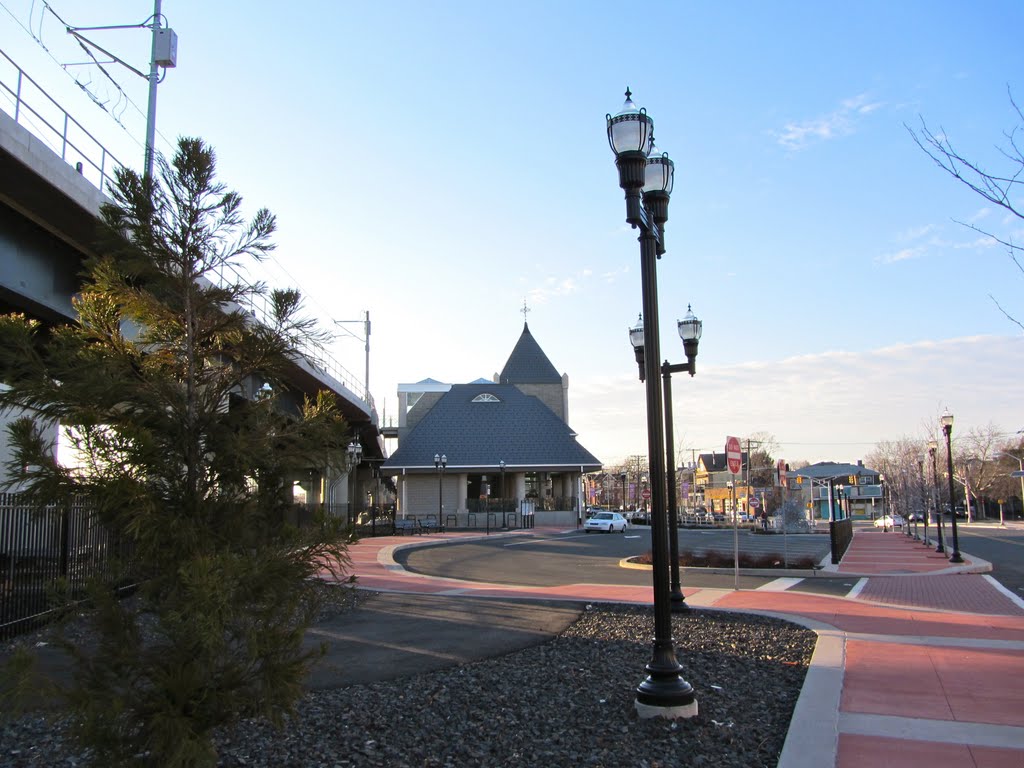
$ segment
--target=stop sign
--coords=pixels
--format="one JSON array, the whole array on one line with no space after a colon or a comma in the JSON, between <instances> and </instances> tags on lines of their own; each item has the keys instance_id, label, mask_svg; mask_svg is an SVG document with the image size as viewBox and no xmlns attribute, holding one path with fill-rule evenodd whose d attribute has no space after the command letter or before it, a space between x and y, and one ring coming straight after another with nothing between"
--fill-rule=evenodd
<instances>
[{"instance_id":1,"label":"stop sign","mask_svg":"<svg viewBox=\"0 0 1024 768\"><path fill-rule=\"evenodd\" d=\"M726 445L726 454L728 469L729 472L735 475L740 473L742 464L741 449L739 439L735 437L728 437Z\"/></svg>"},{"instance_id":2,"label":"stop sign","mask_svg":"<svg viewBox=\"0 0 1024 768\"><path fill-rule=\"evenodd\" d=\"M646 500L650 499L651 495L651 494L650 490L646 488L642 490L641 495L644 500Z\"/></svg>"}]
</instances>

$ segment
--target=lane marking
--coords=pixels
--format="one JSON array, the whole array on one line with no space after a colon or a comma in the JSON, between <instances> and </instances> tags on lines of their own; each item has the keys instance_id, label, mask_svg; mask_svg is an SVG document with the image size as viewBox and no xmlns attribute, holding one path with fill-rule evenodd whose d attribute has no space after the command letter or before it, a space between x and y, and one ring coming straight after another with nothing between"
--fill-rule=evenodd
<instances>
[{"instance_id":1,"label":"lane marking","mask_svg":"<svg viewBox=\"0 0 1024 768\"><path fill-rule=\"evenodd\" d=\"M503 544L503 547L511 547L529 544L539 544L560 543L567 540L586 538L588 534L563 535L556 538L543 539L541 538L528 538L522 541Z\"/></svg>"},{"instance_id":2,"label":"lane marking","mask_svg":"<svg viewBox=\"0 0 1024 768\"><path fill-rule=\"evenodd\" d=\"M789 577L779 577L755 589L755 591L780 592L785 591L803 581L803 578Z\"/></svg>"},{"instance_id":3,"label":"lane marking","mask_svg":"<svg viewBox=\"0 0 1024 768\"><path fill-rule=\"evenodd\" d=\"M858 581L846 596L847 599L854 599L858 597L861 592L866 586L868 582L868 578L860 578Z\"/></svg>"}]
</instances>

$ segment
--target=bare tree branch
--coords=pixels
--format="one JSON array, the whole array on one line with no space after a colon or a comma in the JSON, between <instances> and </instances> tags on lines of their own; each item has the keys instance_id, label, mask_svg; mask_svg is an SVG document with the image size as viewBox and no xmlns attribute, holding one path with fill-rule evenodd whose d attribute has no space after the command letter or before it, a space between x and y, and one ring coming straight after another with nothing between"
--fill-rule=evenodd
<instances>
[{"instance_id":1,"label":"bare tree branch","mask_svg":"<svg viewBox=\"0 0 1024 768\"><path fill-rule=\"evenodd\" d=\"M1024 191L1024 153L1018 143L1017 138L1024 128L1024 112L1014 99L1011 89L1007 86L1008 98L1018 118L1018 125L1007 131L1002 131L1009 147L997 146L997 150L1011 164L1006 174L995 174L985 170L981 165L968 159L957 150L941 126L938 133L932 132L922 116L920 129L916 130L904 124L913 141L937 166L987 201L1002 208L1019 219L1024 220L1024 214L1015 201L1015 196ZM957 223L983 235L1006 247L1009 255L1019 270L1024 274L1024 267L1018 257L1024 248L1013 243L1012 239L1003 239L972 224L957 221ZM996 299L990 294L992 300L1007 319L1024 330L1024 324L1002 307Z\"/></svg>"}]
</instances>

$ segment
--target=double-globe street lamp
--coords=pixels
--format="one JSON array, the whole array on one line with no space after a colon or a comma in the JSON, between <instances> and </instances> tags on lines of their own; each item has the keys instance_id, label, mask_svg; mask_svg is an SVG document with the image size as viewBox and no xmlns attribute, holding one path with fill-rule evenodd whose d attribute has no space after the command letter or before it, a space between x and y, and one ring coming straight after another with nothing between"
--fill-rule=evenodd
<instances>
[{"instance_id":1,"label":"double-globe street lamp","mask_svg":"<svg viewBox=\"0 0 1024 768\"><path fill-rule=\"evenodd\" d=\"M954 418L947 408L941 418L942 429L945 437L947 450L947 466L949 481L949 489L951 520L953 543L953 552L948 560L954 563L962 563L963 559L959 550L956 514L954 500L954 486L953 465L951 449L951 435Z\"/></svg>"},{"instance_id":2,"label":"double-globe street lamp","mask_svg":"<svg viewBox=\"0 0 1024 768\"><path fill-rule=\"evenodd\" d=\"M924 528L923 543L926 547L931 545L928 537L928 527L929 509L931 502L931 493L928 499L922 498L923 511L923 524ZM923 454L919 461L919 465L922 488L922 497L924 496L924 490L927 486L924 467L925 458Z\"/></svg>"},{"instance_id":3,"label":"double-globe street lamp","mask_svg":"<svg viewBox=\"0 0 1024 768\"><path fill-rule=\"evenodd\" d=\"M696 716L698 707L693 687L681 676L682 668L675 655L669 595L668 548L662 391L657 379L661 357L658 319L656 260L665 251L663 229L668 217L668 202L672 190L674 166L666 154L654 152L653 121L644 109L637 108L627 88L625 104L616 115L606 115L607 135L619 174L619 184L625 194L627 224L640 231L642 305L645 351L646 412L651 495L652 572L655 624L652 657L646 668L647 676L637 688L635 706L639 717L679 718Z\"/></svg>"},{"instance_id":4,"label":"double-globe street lamp","mask_svg":"<svg viewBox=\"0 0 1024 768\"><path fill-rule=\"evenodd\" d=\"M937 469L936 455L937 453L937 442L933 440L929 441L928 452L931 459L933 479L932 487L934 499L934 505L936 514L937 540L936 553L945 554L943 524L942 520L943 516L940 504L938 492Z\"/></svg>"},{"instance_id":5,"label":"double-globe street lamp","mask_svg":"<svg viewBox=\"0 0 1024 768\"><path fill-rule=\"evenodd\" d=\"M443 531L443 503L442 499L443 481L443 477L447 463L447 459L446 455L441 455L435 454L434 461L435 466L438 476L439 499L438 514L438 522L437 526L439 531Z\"/></svg>"},{"instance_id":6,"label":"double-globe street lamp","mask_svg":"<svg viewBox=\"0 0 1024 768\"><path fill-rule=\"evenodd\" d=\"M355 502L357 486L357 474L363 451L361 444L356 440L352 440L346 448L346 453L348 458L349 478L349 502L348 525L351 526L357 522L357 518L355 514Z\"/></svg>"},{"instance_id":7,"label":"double-globe street lamp","mask_svg":"<svg viewBox=\"0 0 1024 768\"><path fill-rule=\"evenodd\" d=\"M692 377L695 373L695 360L702 331L702 322L693 315L692 307L688 306L687 315L676 323L688 362L681 364L671 364L666 360L661 365L664 411L665 447L666 452L668 529L670 565L670 600L672 612L685 612L689 610L682 593L679 566L676 480L674 442L673 403L671 377L673 373L687 372ZM641 323L628 332L637 360L641 363L639 380L644 381L645 373L642 363L645 359L644 333Z\"/></svg>"}]
</instances>

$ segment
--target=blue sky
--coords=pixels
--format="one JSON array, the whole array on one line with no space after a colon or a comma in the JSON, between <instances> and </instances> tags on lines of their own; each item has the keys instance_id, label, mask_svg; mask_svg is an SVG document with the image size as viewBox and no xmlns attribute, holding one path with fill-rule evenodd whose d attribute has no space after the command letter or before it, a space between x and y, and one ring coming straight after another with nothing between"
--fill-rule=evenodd
<instances>
[{"instance_id":1,"label":"blue sky","mask_svg":"<svg viewBox=\"0 0 1024 768\"><path fill-rule=\"evenodd\" d=\"M676 436L683 449L722 450L727 434L774 433L786 460L856 460L882 440L924 436L946 406L957 415L956 431L993 424L1010 433L1024 428L1020 392L1024 339L988 296L1024 317L1024 279L1004 251L955 222L967 221L1019 242L1022 228L943 174L914 144L903 124L941 129L967 154L998 169L1003 131L1016 125L1006 88L1024 103L1024 53L1019 40L1024 8L1020 2L705 3L503 2L406 2L206 3L164 0L162 11L179 37L178 62L158 90L158 147L166 151L178 135L200 135L217 149L222 179L243 194L250 211L267 206L279 217L278 250L259 275L304 289L313 313L347 321L371 312L371 389L384 415L394 417L397 384L427 378L463 383L499 371L522 330L524 298L531 330L554 364L570 376L570 422L584 445L608 463L646 450L644 399L626 334L640 307L638 245L628 225L605 130L605 113L619 111L626 85L654 118L657 142L677 164L665 255L659 265L662 349L675 362L684 358L674 328L689 303L705 324L696 378L675 382ZM38 0L0 0L0 40L5 51L128 164L141 164L144 119L129 106L116 125L117 98L92 68L70 67L109 107L99 110L59 65L84 58ZM142 22L153 3L55 0L50 5L70 23L84 26ZM140 69L148 65L148 33L134 30L89 33ZM335 353L361 379L363 347L356 339L338 338ZM145 81L111 66L132 101L145 111Z\"/></svg>"}]
</instances>

